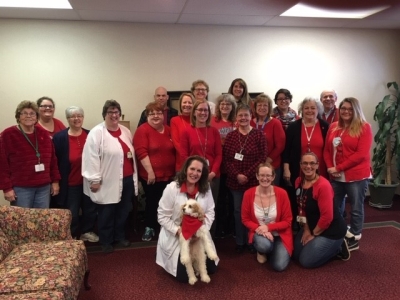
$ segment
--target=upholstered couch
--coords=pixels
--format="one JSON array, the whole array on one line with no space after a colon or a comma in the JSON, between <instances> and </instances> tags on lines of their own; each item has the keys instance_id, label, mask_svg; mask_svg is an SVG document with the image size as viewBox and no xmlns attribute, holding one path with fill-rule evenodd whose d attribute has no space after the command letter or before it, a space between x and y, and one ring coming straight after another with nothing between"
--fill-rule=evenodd
<instances>
[{"instance_id":1,"label":"upholstered couch","mask_svg":"<svg viewBox=\"0 0 400 300\"><path fill-rule=\"evenodd\" d=\"M6 206L0 206L0 299L77 299L83 280L87 289L91 289L87 281L89 272L85 244L81 241L72 239L70 231L71 214L69 210L53 209L28 209Z\"/></svg>"}]
</instances>

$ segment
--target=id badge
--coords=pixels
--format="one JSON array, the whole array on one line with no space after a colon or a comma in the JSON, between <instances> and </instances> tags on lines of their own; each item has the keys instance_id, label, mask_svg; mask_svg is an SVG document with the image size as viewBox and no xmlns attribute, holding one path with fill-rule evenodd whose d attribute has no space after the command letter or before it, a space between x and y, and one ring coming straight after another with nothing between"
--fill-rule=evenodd
<instances>
[{"instance_id":1,"label":"id badge","mask_svg":"<svg viewBox=\"0 0 400 300\"><path fill-rule=\"evenodd\" d=\"M40 164L36 164L35 167L35 172L41 172L45 170L44 164L42 163Z\"/></svg>"},{"instance_id":2,"label":"id badge","mask_svg":"<svg viewBox=\"0 0 400 300\"><path fill-rule=\"evenodd\" d=\"M242 154L238 153L236 153L234 157L236 160L242 161L244 156Z\"/></svg>"},{"instance_id":3,"label":"id badge","mask_svg":"<svg viewBox=\"0 0 400 300\"><path fill-rule=\"evenodd\" d=\"M297 222L304 224L306 224L306 217L304 216L297 216Z\"/></svg>"},{"instance_id":4,"label":"id badge","mask_svg":"<svg viewBox=\"0 0 400 300\"><path fill-rule=\"evenodd\" d=\"M127 158L130 159L132 158L132 152L127 152Z\"/></svg>"}]
</instances>

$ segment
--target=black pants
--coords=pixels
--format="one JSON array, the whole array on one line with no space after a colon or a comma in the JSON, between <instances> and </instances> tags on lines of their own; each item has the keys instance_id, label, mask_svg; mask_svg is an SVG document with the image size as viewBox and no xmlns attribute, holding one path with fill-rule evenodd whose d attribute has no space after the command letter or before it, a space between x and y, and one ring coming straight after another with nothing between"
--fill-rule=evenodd
<instances>
[{"instance_id":1,"label":"black pants","mask_svg":"<svg viewBox=\"0 0 400 300\"><path fill-rule=\"evenodd\" d=\"M187 273L186 268L180 261L180 256L179 254L178 261L176 278L179 282L188 283L189 279ZM213 274L216 272L217 268L216 263L208 258L207 258L206 262L206 266L208 274Z\"/></svg>"}]
</instances>

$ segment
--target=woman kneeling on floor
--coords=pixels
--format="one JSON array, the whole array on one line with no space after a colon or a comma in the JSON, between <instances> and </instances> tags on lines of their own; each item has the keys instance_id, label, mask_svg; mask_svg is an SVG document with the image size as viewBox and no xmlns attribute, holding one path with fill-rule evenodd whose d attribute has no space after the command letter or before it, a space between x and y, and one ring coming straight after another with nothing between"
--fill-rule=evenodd
<instances>
[{"instance_id":1,"label":"woman kneeling on floor","mask_svg":"<svg viewBox=\"0 0 400 300\"><path fill-rule=\"evenodd\" d=\"M263 163L258 166L256 174L259 185L249 189L244 193L241 214L243 224L249 229L249 243L252 243L257 251L257 261L262 264L267 261L267 254L269 257L269 261L273 269L277 271L282 271L286 269L290 261L290 257L293 250L293 236L291 226L292 216L289 199L286 191L281 188L272 185L275 178L275 172L272 166L268 163Z\"/></svg>"},{"instance_id":2,"label":"woman kneeling on floor","mask_svg":"<svg viewBox=\"0 0 400 300\"><path fill-rule=\"evenodd\" d=\"M185 266L180 261L180 253L179 236L181 232L181 207L189 199L196 199L203 209L205 214L204 224L209 231L215 218L214 206L214 202L208 180L208 165L204 158L197 156L190 156L185 162L177 176L176 180L167 185L159 202L158 213L158 221L161 226L157 247L156 263L162 267L169 273L174 276L181 282L188 282L188 277ZM216 265L219 260L213 261L207 258L207 270L208 274L213 274L216 270Z\"/></svg>"},{"instance_id":3,"label":"woman kneeling on floor","mask_svg":"<svg viewBox=\"0 0 400 300\"><path fill-rule=\"evenodd\" d=\"M347 229L346 223L339 212L339 208L335 206L333 201L334 195L332 187L327 179L318 175L317 171L319 166L317 157L313 152L308 152L303 155L300 162L301 174L297 179L295 184L298 207L298 214L297 221L299 222L301 229L296 236L294 244L294 257L304 268L315 268L324 264L336 256L343 260L348 260L350 256L346 240L344 239Z\"/></svg>"}]
</instances>

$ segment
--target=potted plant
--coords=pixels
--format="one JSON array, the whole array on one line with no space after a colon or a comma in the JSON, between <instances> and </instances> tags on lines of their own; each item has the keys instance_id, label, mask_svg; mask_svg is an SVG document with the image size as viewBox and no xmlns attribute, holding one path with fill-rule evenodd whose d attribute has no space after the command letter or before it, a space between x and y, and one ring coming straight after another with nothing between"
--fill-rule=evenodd
<instances>
[{"instance_id":1,"label":"potted plant","mask_svg":"<svg viewBox=\"0 0 400 300\"><path fill-rule=\"evenodd\" d=\"M370 199L369 204L374 207L383 208L391 208L394 194L399 183L393 180L393 167L396 165L397 177L400 169L400 159L395 159L400 157L400 92L397 82L390 82L386 84L390 92L388 95L384 96L383 100L379 102L375 109L374 118L378 125L378 131L374 137L375 146L373 150L373 155L372 159L373 165L373 173L374 179L369 183Z\"/></svg>"}]
</instances>

